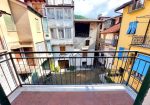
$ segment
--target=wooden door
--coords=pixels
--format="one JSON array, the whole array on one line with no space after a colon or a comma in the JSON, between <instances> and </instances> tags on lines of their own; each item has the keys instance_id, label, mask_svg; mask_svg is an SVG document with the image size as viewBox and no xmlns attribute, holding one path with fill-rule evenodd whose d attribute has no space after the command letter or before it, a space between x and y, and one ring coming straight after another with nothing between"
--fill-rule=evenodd
<instances>
[{"instance_id":1,"label":"wooden door","mask_svg":"<svg viewBox=\"0 0 150 105\"><path fill-rule=\"evenodd\" d=\"M58 63L61 69L65 69L69 68L69 61L67 60L59 60Z\"/></svg>"}]
</instances>

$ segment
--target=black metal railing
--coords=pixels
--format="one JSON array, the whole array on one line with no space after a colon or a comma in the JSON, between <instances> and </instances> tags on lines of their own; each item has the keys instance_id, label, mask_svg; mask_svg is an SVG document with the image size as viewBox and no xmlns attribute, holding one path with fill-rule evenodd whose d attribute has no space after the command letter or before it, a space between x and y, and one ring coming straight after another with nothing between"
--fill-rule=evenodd
<instances>
[{"instance_id":1,"label":"black metal railing","mask_svg":"<svg viewBox=\"0 0 150 105\"><path fill-rule=\"evenodd\" d=\"M139 36L135 36L137 35L133 36L132 42L131 45L142 46L140 47L150 48L150 38L149 37Z\"/></svg>"},{"instance_id":2,"label":"black metal railing","mask_svg":"<svg viewBox=\"0 0 150 105\"><path fill-rule=\"evenodd\" d=\"M1 84L3 87L7 95L11 94L14 91L19 87L25 85L81 85L104 84L113 83L118 84L124 84L129 86L134 90L137 92L139 91L140 87L145 76L146 69L150 66L150 62L147 58L146 60L139 57L140 53L136 51L101 51L89 52L84 51L86 52L14 52L4 53L0 55L1 57L0 66L1 80L2 80ZM109 55L113 53L114 57ZM143 56L147 56L148 57L146 54L142 54ZM93 55L97 55L98 52L99 56L95 56ZM141 62L143 66L141 68ZM51 56L48 55L51 54Z\"/></svg>"}]
</instances>

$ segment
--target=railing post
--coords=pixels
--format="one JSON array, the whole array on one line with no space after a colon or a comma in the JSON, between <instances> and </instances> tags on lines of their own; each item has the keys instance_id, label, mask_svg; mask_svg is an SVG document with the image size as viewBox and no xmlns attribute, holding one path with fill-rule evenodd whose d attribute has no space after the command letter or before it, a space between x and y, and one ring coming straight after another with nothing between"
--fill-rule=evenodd
<instances>
[{"instance_id":1,"label":"railing post","mask_svg":"<svg viewBox=\"0 0 150 105\"><path fill-rule=\"evenodd\" d=\"M14 68L15 73L17 77L19 84L20 87L22 87L22 86L19 76L17 72L17 68L16 67L13 59L11 53L9 53L10 59Z\"/></svg>"},{"instance_id":2,"label":"railing post","mask_svg":"<svg viewBox=\"0 0 150 105\"><path fill-rule=\"evenodd\" d=\"M127 80L126 85L128 85L131 75L133 66L134 66L135 60L138 52L135 52L134 58L131 68L130 72L129 70L129 75ZM127 71L128 71L128 70L127 69Z\"/></svg>"},{"instance_id":3,"label":"railing post","mask_svg":"<svg viewBox=\"0 0 150 105\"><path fill-rule=\"evenodd\" d=\"M0 83L0 105L11 105L2 87Z\"/></svg>"}]
</instances>

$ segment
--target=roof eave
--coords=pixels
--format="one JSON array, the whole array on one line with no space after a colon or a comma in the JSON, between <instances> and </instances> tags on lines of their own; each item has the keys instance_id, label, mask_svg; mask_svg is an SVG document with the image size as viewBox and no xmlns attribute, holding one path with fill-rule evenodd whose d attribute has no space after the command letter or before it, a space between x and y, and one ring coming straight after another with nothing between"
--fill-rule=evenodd
<instances>
[{"instance_id":1,"label":"roof eave","mask_svg":"<svg viewBox=\"0 0 150 105\"><path fill-rule=\"evenodd\" d=\"M116 12L122 9L131 4L132 4L133 1L132 0L130 1L125 3L119 7L115 9L115 13Z\"/></svg>"}]
</instances>

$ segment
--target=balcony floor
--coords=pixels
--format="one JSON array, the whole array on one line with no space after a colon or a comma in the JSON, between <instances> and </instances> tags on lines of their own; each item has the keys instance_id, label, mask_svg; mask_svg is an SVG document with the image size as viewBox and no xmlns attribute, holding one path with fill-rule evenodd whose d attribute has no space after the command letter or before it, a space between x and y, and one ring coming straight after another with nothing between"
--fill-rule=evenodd
<instances>
[{"instance_id":1,"label":"balcony floor","mask_svg":"<svg viewBox=\"0 0 150 105\"><path fill-rule=\"evenodd\" d=\"M66 91L68 89L61 89L65 91L55 91L54 92L52 88L51 90L53 91L36 91L38 90L36 89L33 91L29 90L27 91L23 91L12 101L12 105L133 105L134 100L131 97L128 93L128 92L122 89L120 90L113 90L109 89L109 91L105 90L99 91L99 89L94 89L90 87L89 89L85 89L90 91L85 91L81 89L81 91ZM55 90L55 87L54 88Z\"/></svg>"}]
</instances>

